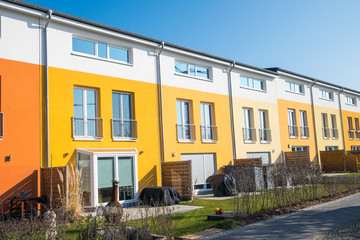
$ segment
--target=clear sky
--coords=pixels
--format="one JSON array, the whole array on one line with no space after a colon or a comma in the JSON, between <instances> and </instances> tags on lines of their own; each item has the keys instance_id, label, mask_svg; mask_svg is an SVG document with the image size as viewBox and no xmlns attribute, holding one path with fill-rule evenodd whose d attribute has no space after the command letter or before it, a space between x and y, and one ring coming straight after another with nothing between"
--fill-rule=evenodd
<instances>
[{"instance_id":1,"label":"clear sky","mask_svg":"<svg viewBox=\"0 0 360 240\"><path fill-rule=\"evenodd\" d=\"M305 75L360 91L360 0L246 0L185 0L181 1L167 0L38 0L25 0L31 3L118 28L205 52L259 67L279 67Z\"/></svg>"}]
</instances>

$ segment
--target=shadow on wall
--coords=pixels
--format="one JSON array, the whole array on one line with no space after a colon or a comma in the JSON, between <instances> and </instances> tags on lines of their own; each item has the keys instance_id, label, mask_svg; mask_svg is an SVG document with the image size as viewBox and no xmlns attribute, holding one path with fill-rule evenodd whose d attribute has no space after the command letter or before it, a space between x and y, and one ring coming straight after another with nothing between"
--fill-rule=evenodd
<instances>
[{"instance_id":1,"label":"shadow on wall","mask_svg":"<svg viewBox=\"0 0 360 240\"><path fill-rule=\"evenodd\" d=\"M0 209L1 213L0 214L5 214L9 213L10 207L10 199L14 197L15 195L20 198L20 193L26 191L28 192L28 196L31 197L38 197L38 170L34 170L33 173L28 176L15 185L0 196ZM33 207L37 208L37 205Z\"/></svg>"},{"instance_id":2,"label":"shadow on wall","mask_svg":"<svg viewBox=\"0 0 360 240\"><path fill-rule=\"evenodd\" d=\"M148 187L156 187L157 185L157 168L155 164L154 166L139 182L139 195L143 188Z\"/></svg>"}]
</instances>

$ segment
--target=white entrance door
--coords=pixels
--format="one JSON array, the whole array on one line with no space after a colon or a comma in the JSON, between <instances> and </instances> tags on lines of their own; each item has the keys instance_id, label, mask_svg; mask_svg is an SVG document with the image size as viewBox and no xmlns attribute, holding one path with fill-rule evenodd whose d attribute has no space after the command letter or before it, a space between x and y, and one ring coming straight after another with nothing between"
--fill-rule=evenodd
<instances>
[{"instance_id":1,"label":"white entrance door","mask_svg":"<svg viewBox=\"0 0 360 240\"><path fill-rule=\"evenodd\" d=\"M181 160L184 161L191 160L192 162L192 185L193 183L195 189L205 189L203 190L210 188L206 183L206 179L210 176L214 174L215 174L215 154L213 153L202 153L200 154L181 154Z\"/></svg>"},{"instance_id":2,"label":"white entrance door","mask_svg":"<svg viewBox=\"0 0 360 240\"><path fill-rule=\"evenodd\" d=\"M269 165L270 163L270 152L248 152L247 154L247 158L262 158L262 165Z\"/></svg>"}]
</instances>

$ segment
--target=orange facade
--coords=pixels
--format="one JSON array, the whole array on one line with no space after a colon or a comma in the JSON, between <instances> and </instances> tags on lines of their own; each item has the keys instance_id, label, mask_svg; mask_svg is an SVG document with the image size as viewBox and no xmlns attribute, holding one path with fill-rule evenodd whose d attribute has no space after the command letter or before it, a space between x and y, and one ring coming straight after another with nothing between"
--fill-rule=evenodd
<instances>
[{"instance_id":1,"label":"orange facade","mask_svg":"<svg viewBox=\"0 0 360 240\"><path fill-rule=\"evenodd\" d=\"M10 200L15 194L19 196L20 192L27 191L29 196L39 196L40 154L41 113L40 110L40 83L41 69L39 65L8 60L0 59L0 110L4 115L4 135L0 140L0 201L2 204L1 209L5 214L8 209Z\"/></svg>"},{"instance_id":2,"label":"orange facade","mask_svg":"<svg viewBox=\"0 0 360 240\"><path fill-rule=\"evenodd\" d=\"M349 151L352 150L360 150L360 113L349 111L347 111L343 110L342 112L344 137L345 143L345 150Z\"/></svg>"}]
</instances>

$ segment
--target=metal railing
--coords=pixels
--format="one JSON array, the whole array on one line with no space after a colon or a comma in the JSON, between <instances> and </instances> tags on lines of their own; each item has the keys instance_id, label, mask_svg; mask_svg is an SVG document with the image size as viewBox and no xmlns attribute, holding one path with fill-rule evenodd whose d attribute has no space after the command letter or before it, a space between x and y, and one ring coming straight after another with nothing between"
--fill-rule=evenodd
<instances>
[{"instance_id":1,"label":"metal railing","mask_svg":"<svg viewBox=\"0 0 360 240\"><path fill-rule=\"evenodd\" d=\"M256 140L256 129L254 128L243 128L243 136L244 142L255 142Z\"/></svg>"},{"instance_id":2,"label":"metal railing","mask_svg":"<svg viewBox=\"0 0 360 240\"><path fill-rule=\"evenodd\" d=\"M4 137L4 113L0 112L0 139Z\"/></svg>"},{"instance_id":3,"label":"metal railing","mask_svg":"<svg viewBox=\"0 0 360 240\"><path fill-rule=\"evenodd\" d=\"M269 129L259 129L259 137L261 142L271 142L272 138L271 137L271 130Z\"/></svg>"},{"instance_id":4,"label":"metal railing","mask_svg":"<svg viewBox=\"0 0 360 240\"><path fill-rule=\"evenodd\" d=\"M214 142L218 141L218 131L217 126L213 125L201 125L200 127L201 131L202 141L207 141Z\"/></svg>"},{"instance_id":5,"label":"metal railing","mask_svg":"<svg viewBox=\"0 0 360 240\"><path fill-rule=\"evenodd\" d=\"M323 138L325 139L329 139L330 137L330 128L322 128L323 134Z\"/></svg>"},{"instance_id":6,"label":"metal railing","mask_svg":"<svg viewBox=\"0 0 360 240\"><path fill-rule=\"evenodd\" d=\"M356 140L360 140L360 130L355 130Z\"/></svg>"},{"instance_id":7,"label":"metal railing","mask_svg":"<svg viewBox=\"0 0 360 240\"><path fill-rule=\"evenodd\" d=\"M308 138L310 137L309 132L309 127L307 126L300 126L301 139L302 138Z\"/></svg>"},{"instance_id":8,"label":"metal railing","mask_svg":"<svg viewBox=\"0 0 360 240\"><path fill-rule=\"evenodd\" d=\"M73 131L73 138L90 138L88 139L97 138L103 138L103 119L101 118L96 117L92 118L76 117L72 117Z\"/></svg>"},{"instance_id":9,"label":"metal railing","mask_svg":"<svg viewBox=\"0 0 360 240\"><path fill-rule=\"evenodd\" d=\"M112 126L112 138L115 139L127 139L134 140L138 139L138 124L137 120L129 119L113 119L111 120Z\"/></svg>"},{"instance_id":10,"label":"metal railing","mask_svg":"<svg viewBox=\"0 0 360 240\"><path fill-rule=\"evenodd\" d=\"M355 130L348 130L349 138L351 140L353 140L355 137Z\"/></svg>"},{"instance_id":11,"label":"metal railing","mask_svg":"<svg viewBox=\"0 0 360 240\"><path fill-rule=\"evenodd\" d=\"M176 124L177 133L177 137L178 141L193 142L197 141L196 140L196 129L194 124Z\"/></svg>"},{"instance_id":12,"label":"metal railing","mask_svg":"<svg viewBox=\"0 0 360 240\"><path fill-rule=\"evenodd\" d=\"M290 138L298 138L298 126L294 125L289 125L289 134Z\"/></svg>"},{"instance_id":13,"label":"metal railing","mask_svg":"<svg viewBox=\"0 0 360 240\"><path fill-rule=\"evenodd\" d=\"M338 129L336 128L332 128L331 131L333 140L334 139L338 139L339 137Z\"/></svg>"}]
</instances>

